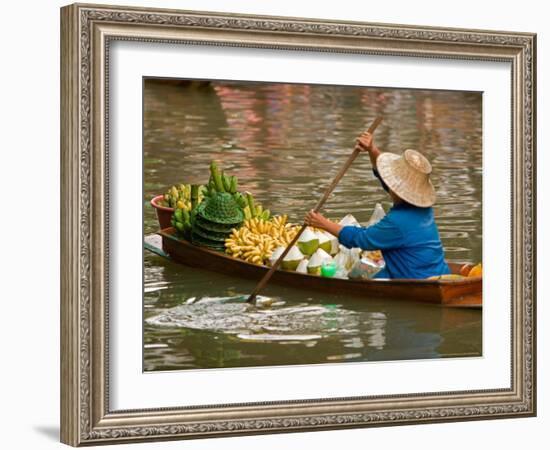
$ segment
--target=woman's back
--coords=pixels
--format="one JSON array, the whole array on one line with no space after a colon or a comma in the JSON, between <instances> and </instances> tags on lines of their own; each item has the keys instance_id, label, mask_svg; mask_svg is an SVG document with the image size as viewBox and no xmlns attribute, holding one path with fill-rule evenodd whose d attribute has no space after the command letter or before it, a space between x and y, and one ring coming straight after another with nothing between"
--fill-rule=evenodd
<instances>
[{"instance_id":1,"label":"woman's back","mask_svg":"<svg viewBox=\"0 0 550 450\"><path fill-rule=\"evenodd\" d=\"M403 202L394 205L383 219L375 225L366 228L352 227L344 227L340 232L339 237L340 243L347 247L359 247L366 250L381 250L387 267L377 274L376 278L423 278L450 273L449 268L444 259L444 252L434 218L433 207L422 208Z\"/></svg>"}]
</instances>

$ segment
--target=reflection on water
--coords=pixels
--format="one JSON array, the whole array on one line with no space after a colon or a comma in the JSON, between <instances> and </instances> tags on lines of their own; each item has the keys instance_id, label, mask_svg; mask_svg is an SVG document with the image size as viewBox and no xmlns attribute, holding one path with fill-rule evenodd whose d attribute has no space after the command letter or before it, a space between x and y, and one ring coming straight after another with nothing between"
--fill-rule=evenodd
<instances>
[{"instance_id":1,"label":"reflection on water","mask_svg":"<svg viewBox=\"0 0 550 450\"><path fill-rule=\"evenodd\" d=\"M197 83L161 82L149 79L145 84L144 133L144 233L157 231L156 216L147 202L175 182L205 183L210 159L218 159L227 171L238 176L242 190L249 190L274 213L287 213L296 223L314 205L351 150L356 137L375 115L383 115L385 120L376 132L376 144L384 151L402 152L405 148L418 148L431 160L438 201L435 209L438 225L448 260L481 261L481 94L476 93L281 84ZM296 364L481 355L481 312L452 310L394 300L352 299L270 285L264 294L281 300L269 309L250 309L238 301L185 303L191 298L240 296L252 291L256 280L243 280L177 265L146 252L144 258L145 370ZM355 162L325 207L325 214L334 219L352 212L361 223L367 221L377 201L387 210L391 204L370 171L370 163L366 154Z\"/></svg>"}]
</instances>

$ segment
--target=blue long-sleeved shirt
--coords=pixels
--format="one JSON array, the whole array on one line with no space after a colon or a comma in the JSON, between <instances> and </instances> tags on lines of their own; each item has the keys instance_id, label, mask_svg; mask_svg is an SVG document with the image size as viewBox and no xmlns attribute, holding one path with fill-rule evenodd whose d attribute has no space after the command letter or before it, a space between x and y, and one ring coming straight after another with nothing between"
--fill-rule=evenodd
<instances>
[{"instance_id":1,"label":"blue long-sleeved shirt","mask_svg":"<svg viewBox=\"0 0 550 450\"><path fill-rule=\"evenodd\" d=\"M406 203L398 203L393 206L382 220L376 224L369 227L346 226L340 231L339 242L349 248L361 248L365 250L381 250L386 264L386 268L376 274L375 278L425 278L436 275L449 274L450 270L444 258L444 252L434 218L433 207L419 207Z\"/></svg>"}]
</instances>

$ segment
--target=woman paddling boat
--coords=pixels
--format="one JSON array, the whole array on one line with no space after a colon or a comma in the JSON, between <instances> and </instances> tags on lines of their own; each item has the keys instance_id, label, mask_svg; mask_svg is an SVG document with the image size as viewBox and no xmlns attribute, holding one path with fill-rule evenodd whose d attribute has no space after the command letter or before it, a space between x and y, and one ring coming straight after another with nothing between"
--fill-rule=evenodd
<instances>
[{"instance_id":1,"label":"woman paddling boat","mask_svg":"<svg viewBox=\"0 0 550 450\"><path fill-rule=\"evenodd\" d=\"M325 230L337 237L340 243L348 248L360 248L364 250L381 250L386 264L385 268L376 274L374 278L406 278L420 279L452 273L444 259L444 253L434 216L433 206L436 198L435 190L430 180L431 164L420 152L410 149L405 150L402 155L381 151L374 143L372 133L366 132L358 138L357 145L360 150L368 152L373 168L373 172L392 199L393 206L381 221L369 227L343 226L329 220L319 213L312 210L306 215L305 221L308 225Z\"/></svg>"}]
</instances>

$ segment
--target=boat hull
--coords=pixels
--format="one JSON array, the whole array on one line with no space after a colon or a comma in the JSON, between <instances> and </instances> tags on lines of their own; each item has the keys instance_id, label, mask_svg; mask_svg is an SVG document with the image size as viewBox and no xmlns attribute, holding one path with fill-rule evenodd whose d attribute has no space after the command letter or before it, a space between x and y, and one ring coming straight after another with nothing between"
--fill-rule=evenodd
<instances>
[{"instance_id":1,"label":"boat hull","mask_svg":"<svg viewBox=\"0 0 550 450\"><path fill-rule=\"evenodd\" d=\"M311 289L333 294L345 294L367 298L371 297L403 300L457 307L482 307L482 277L467 278L458 280L428 280L406 279L376 280L354 280L334 278L329 278L280 270L276 270L273 275L271 281L278 284L304 289ZM162 249L175 261L186 265L253 280L260 280L270 267L248 263L218 252L209 250L192 244L175 236L175 231L172 227L159 231L162 238ZM457 273L461 265L450 263L451 269Z\"/></svg>"}]
</instances>

